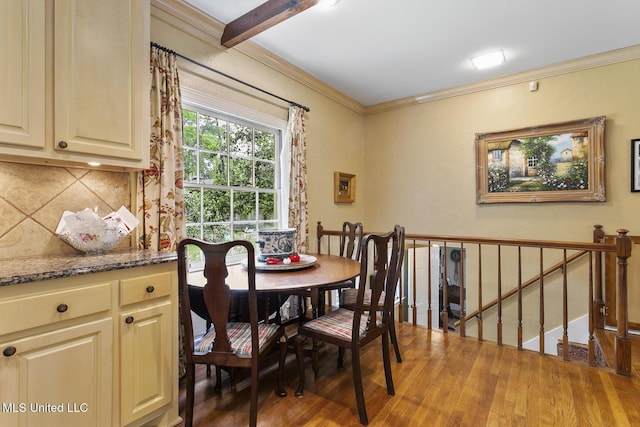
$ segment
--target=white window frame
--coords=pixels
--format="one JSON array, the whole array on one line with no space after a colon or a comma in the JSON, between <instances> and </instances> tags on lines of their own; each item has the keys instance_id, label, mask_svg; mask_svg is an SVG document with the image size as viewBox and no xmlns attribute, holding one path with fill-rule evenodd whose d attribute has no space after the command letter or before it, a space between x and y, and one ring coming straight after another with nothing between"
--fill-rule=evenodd
<instances>
[{"instance_id":1,"label":"white window frame","mask_svg":"<svg viewBox=\"0 0 640 427\"><path fill-rule=\"evenodd\" d=\"M277 204L278 227L285 227L288 222L288 211L282 198L287 197L289 182L289 169L283 159L290 157L289 150L285 143L285 131L287 127L287 121L231 102L187 87L181 87L182 108L216 114L243 122L248 122L270 128L279 132L280 143L276 150L276 189L278 194L277 199L281 202ZM239 262L242 257L228 259L230 263ZM192 265L190 270L197 269L201 265Z\"/></svg>"}]
</instances>

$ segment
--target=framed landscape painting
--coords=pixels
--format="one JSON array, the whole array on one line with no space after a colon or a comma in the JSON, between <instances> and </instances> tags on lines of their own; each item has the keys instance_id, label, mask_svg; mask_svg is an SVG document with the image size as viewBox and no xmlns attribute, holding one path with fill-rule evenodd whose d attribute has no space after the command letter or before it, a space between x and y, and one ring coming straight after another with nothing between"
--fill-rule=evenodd
<instances>
[{"instance_id":1,"label":"framed landscape painting","mask_svg":"<svg viewBox=\"0 0 640 427\"><path fill-rule=\"evenodd\" d=\"M604 136L605 116L560 123L499 132L476 134L476 183L477 191L476 200L477 204L492 203L514 203L576 201L605 201L604 168Z\"/></svg>"}]
</instances>

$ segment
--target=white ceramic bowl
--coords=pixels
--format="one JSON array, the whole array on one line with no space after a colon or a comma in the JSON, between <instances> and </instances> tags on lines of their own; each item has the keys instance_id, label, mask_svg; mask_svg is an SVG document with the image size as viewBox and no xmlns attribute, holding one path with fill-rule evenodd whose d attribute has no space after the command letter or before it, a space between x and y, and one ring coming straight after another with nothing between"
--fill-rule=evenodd
<instances>
[{"instance_id":1,"label":"white ceramic bowl","mask_svg":"<svg viewBox=\"0 0 640 427\"><path fill-rule=\"evenodd\" d=\"M295 228L287 228L285 229L270 229L258 231L258 234L256 242L258 260L264 261L268 257L280 258L281 259L287 257L295 252L295 248L297 231Z\"/></svg>"}]
</instances>

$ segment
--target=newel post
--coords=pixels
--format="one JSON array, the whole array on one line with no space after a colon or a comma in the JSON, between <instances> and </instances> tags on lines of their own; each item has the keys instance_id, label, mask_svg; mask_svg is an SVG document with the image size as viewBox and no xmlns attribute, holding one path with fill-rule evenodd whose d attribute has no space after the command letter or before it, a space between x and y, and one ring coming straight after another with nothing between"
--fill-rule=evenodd
<instances>
[{"instance_id":1,"label":"newel post","mask_svg":"<svg viewBox=\"0 0 640 427\"><path fill-rule=\"evenodd\" d=\"M321 252L321 239L324 234L324 230L321 221L317 221L316 236L317 234L317 249L316 251L319 255Z\"/></svg>"},{"instance_id":2,"label":"newel post","mask_svg":"<svg viewBox=\"0 0 640 427\"><path fill-rule=\"evenodd\" d=\"M617 327L617 334L615 338L615 361L617 374L631 376L631 342L628 333L628 303L627 280L628 275L627 270L627 260L631 255L631 250L632 246L630 237L627 236L628 230L619 229L616 239L617 275L617 305L616 309Z\"/></svg>"}]
</instances>

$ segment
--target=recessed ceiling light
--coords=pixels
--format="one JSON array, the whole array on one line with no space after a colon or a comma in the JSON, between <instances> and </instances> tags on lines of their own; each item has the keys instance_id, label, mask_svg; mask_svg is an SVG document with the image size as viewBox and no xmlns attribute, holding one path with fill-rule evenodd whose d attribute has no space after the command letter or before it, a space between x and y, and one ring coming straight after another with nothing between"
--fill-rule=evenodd
<instances>
[{"instance_id":1,"label":"recessed ceiling light","mask_svg":"<svg viewBox=\"0 0 640 427\"><path fill-rule=\"evenodd\" d=\"M476 56L471 58L471 61L474 67L479 70L495 66L501 64L505 62L505 56L503 51L499 50L494 52L483 55Z\"/></svg>"},{"instance_id":2,"label":"recessed ceiling light","mask_svg":"<svg viewBox=\"0 0 640 427\"><path fill-rule=\"evenodd\" d=\"M339 1L340 0L319 0L317 3L317 5L323 8L329 8L335 6L336 6Z\"/></svg>"},{"instance_id":3,"label":"recessed ceiling light","mask_svg":"<svg viewBox=\"0 0 640 427\"><path fill-rule=\"evenodd\" d=\"M88 165L96 167L99 166L101 166L101 163L92 161L93 162L87 162Z\"/></svg>"}]
</instances>

